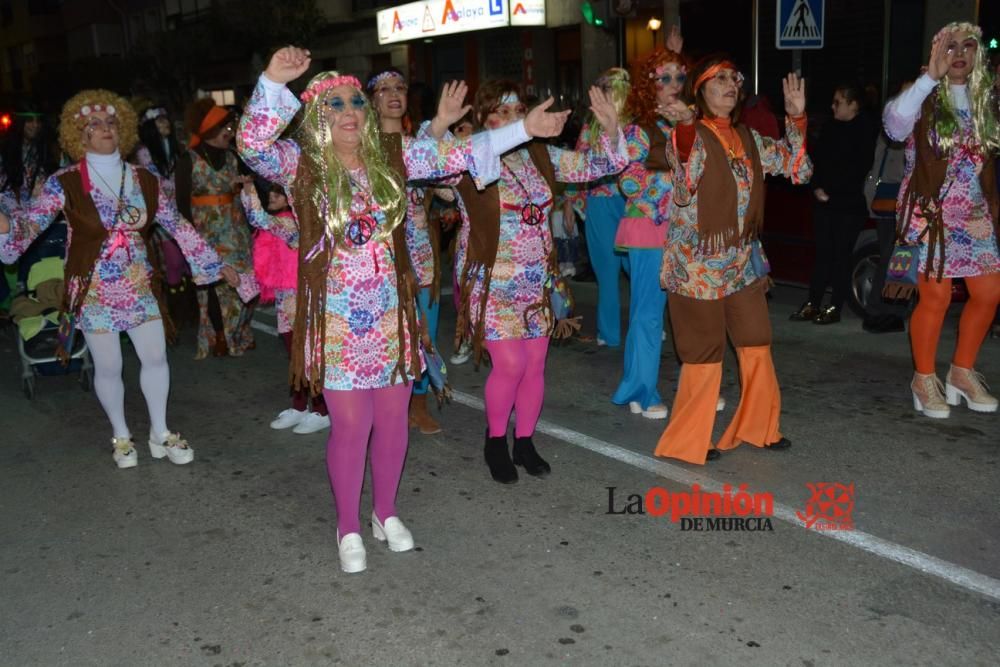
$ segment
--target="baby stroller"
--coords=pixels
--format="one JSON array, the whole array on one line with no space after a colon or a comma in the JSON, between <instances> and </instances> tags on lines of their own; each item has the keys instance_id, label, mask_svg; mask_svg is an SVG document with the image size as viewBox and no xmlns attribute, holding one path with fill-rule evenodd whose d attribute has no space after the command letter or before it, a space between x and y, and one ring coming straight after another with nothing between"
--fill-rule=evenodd
<instances>
[{"instance_id":1,"label":"baby stroller","mask_svg":"<svg viewBox=\"0 0 1000 667\"><path fill-rule=\"evenodd\" d=\"M29 400L34 398L37 375L48 376L79 372L79 382L84 392L91 389L93 377L93 364L83 336L78 333L74 338L68 364L64 366L55 354L59 343L59 307L62 300L64 272L65 225L53 225L54 228L62 227L62 231L53 228L53 234L39 240L42 246L35 251L22 257L22 263L29 262L21 293L12 301L11 316L17 327L17 344L22 366L22 389Z\"/></svg>"}]
</instances>

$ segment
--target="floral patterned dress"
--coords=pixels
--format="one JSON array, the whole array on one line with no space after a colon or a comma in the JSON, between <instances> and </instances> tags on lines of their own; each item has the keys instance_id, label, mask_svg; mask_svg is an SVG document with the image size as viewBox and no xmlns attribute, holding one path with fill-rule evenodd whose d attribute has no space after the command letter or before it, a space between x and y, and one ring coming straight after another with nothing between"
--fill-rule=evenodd
<instances>
[{"instance_id":1,"label":"floral patterned dress","mask_svg":"<svg viewBox=\"0 0 1000 667\"><path fill-rule=\"evenodd\" d=\"M969 110L956 110L960 125L958 139L946 171L941 209L945 232L944 278L971 277L1000 272L1000 258L994 224L979 176L984 160L993 158L985 157L974 147L972 117ZM897 210L904 211L904 198L915 167L916 149L914 133L910 131L905 144L905 174L901 183ZM907 242L916 244L927 225L918 205L914 210L910 226L907 232ZM919 271L923 273L926 269L928 245L924 241L920 247Z\"/></svg>"},{"instance_id":2,"label":"floral patterned dress","mask_svg":"<svg viewBox=\"0 0 1000 667\"><path fill-rule=\"evenodd\" d=\"M550 280L549 257L554 243L549 224L522 224L521 208L529 201L541 208L546 222L552 209L553 195L544 178L535 166L526 148L521 148L504 155L498 186L500 201L499 243L486 305L485 340L511 340L536 338L548 335L552 324L544 311L533 311L526 317L530 307L540 302L545 284ZM557 181L575 183L588 182L619 171L626 166L626 154L623 135L619 132L615 150L607 137L602 135L602 154L578 152L547 146ZM464 223L461 230L455 266L464 266L469 240L469 219L464 202L457 198ZM470 301L472 308L470 321L479 322L484 270L473 287Z\"/></svg>"},{"instance_id":3,"label":"floral patterned dress","mask_svg":"<svg viewBox=\"0 0 1000 667\"><path fill-rule=\"evenodd\" d=\"M742 290L758 279L750 261L751 245L745 241L711 254L701 249L698 228L697 186L704 171L706 154L701 136L694 141L688 161L674 171L674 195L678 205L672 208L661 274L661 283L668 291L695 299L718 300ZM750 130L760 157L764 174L787 176L794 184L807 183L812 173L812 163L805 151L804 118L801 125L790 119L786 119L786 139L780 140L763 137L755 130ZM741 174L733 173L737 186L737 220L742 231L749 205L753 174L751 169Z\"/></svg>"},{"instance_id":4,"label":"floral patterned dress","mask_svg":"<svg viewBox=\"0 0 1000 667\"><path fill-rule=\"evenodd\" d=\"M252 271L251 237L241 204L233 197L234 181L239 175L237 158L232 152L227 153L224 169L216 170L196 151L189 151L192 163L192 221L198 231L215 250L222 260L242 275ZM223 282L197 291L200 314L196 359L205 358L215 343L216 334L208 312L208 289L214 289L219 303L228 350L231 356L239 356L255 344L250 324L252 317L252 305L244 304L235 289ZM231 196L229 203L198 204L198 197Z\"/></svg>"},{"instance_id":5,"label":"floral patterned dress","mask_svg":"<svg viewBox=\"0 0 1000 667\"><path fill-rule=\"evenodd\" d=\"M96 187L90 193L105 228L110 232L103 246L95 266L92 280L83 302L76 328L89 333L109 333L127 331L161 317L157 302L151 290L150 276L152 271L145 244L139 233L149 222L135 166L127 165L126 178L130 180L125 191L125 202L141 213L134 221L127 222L114 218L119 202ZM53 222L65 204L66 197L58 177L65 173L80 170L80 165L72 165L56 173L45 182L41 195L26 206L14 212L12 231L7 235L0 235L0 260L11 263ZM160 188L156 218L177 241L191 265L195 282L205 284L219 280L222 264L217 254L202 239L191 225L179 216L174 201ZM71 301L82 287L77 279L67 286ZM67 248L73 244L71 227Z\"/></svg>"},{"instance_id":6,"label":"floral patterned dress","mask_svg":"<svg viewBox=\"0 0 1000 667\"><path fill-rule=\"evenodd\" d=\"M354 245L348 240L332 248L327 278L324 353L324 388L330 390L378 389L413 380L394 373L399 358L400 344L397 327L398 296L393 241L391 235L384 241ZM242 157L253 170L269 180L281 184L289 193L297 171L301 150L295 140L278 140L279 136L300 107L300 103L286 87L276 90L260 79L241 119L237 142ZM472 140L438 142L403 137L403 157L408 179L433 180L468 170L478 180L479 168ZM380 226L385 224L385 215L372 196L366 172L362 168L350 172L352 193L351 212L371 214ZM410 358L410 334L406 327L404 339L406 358Z\"/></svg>"}]
</instances>

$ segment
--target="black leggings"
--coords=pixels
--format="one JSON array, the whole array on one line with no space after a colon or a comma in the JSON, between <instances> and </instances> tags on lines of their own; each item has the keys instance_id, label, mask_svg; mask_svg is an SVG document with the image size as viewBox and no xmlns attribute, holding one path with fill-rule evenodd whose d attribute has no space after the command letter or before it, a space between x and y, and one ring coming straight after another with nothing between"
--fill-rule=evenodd
<instances>
[{"instance_id":1,"label":"black leggings","mask_svg":"<svg viewBox=\"0 0 1000 667\"><path fill-rule=\"evenodd\" d=\"M856 240L867 218L864 212L857 213L834 211L822 206L815 206L813 218L816 246L816 259L810 284L809 301L819 308L827 286L832 286L833 294L830 304L840 309L845 302L850 290L853 251Z\"/></svg>"}]
</instances>

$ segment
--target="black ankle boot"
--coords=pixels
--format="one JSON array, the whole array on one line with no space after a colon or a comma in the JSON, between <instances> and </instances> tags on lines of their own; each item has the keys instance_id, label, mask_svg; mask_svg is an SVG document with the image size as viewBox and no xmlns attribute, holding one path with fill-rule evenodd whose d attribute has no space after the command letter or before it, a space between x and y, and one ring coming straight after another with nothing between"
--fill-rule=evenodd
<instances>
[{"instance_id":1,"label":"black ankle boot","mask_svg":"<svg viewBox=\"0 0 1000 667\"><path fill-rule=\"evenodd\" d=\"M491 437L487 428L485 440L484 457L493 479L498 482L505 484L515 483L518 479L518 474L509 454L506 435L495 437Z\"/></svg>"},{"instance_id":2,"label":"black ankle boot","mask_svg":"<svg viewBox=\"0 0 1000 667\"><path fill-rule=\"evenodd\" d=\"M545 476L550 473L551 469L549 464L543 459L539 455L536 450L531 437L515 437L513 449L513 464L522 466L528 474L535 476Z\"/></svg>"}]
</instances>

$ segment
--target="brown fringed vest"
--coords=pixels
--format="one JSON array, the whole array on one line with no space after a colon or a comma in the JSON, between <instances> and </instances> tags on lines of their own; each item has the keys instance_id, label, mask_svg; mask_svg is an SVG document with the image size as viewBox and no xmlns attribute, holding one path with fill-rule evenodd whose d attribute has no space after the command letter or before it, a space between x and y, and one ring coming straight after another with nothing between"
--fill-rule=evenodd
<instances>
[{"instance_id":1,"label":"brown fringed vest","mask_svg":"<svg viewBox=\"0 0 1000 667\"><path fill-rule=\"evenodd\" d=\"M500 203L498 184L494 183L479 191L467 173L462 178L457 188L469 217L469 235L467 252L459 283L460 295L458 318L456 325L456 347L460 344L471 325L472 341L475 364L481 363L484 349L486 305L489 295L493 267L495 263L499 243ZM545 143L533 142L527 148L534 165L543 177L552 192L556 191L555 172ZM471 294L481 271L483 275L483 285L476 321L472 323ZM524 317L541 310L551 312L550 297L550 288L546 287L541 301L527 310ZM557 275L555 243L549 257L550 271Z\"/></svg>"},{"instance_id":2,"label":"brown fringed vest","mask_svg":"<svg viewBox=\"0 0 1000 667\"><path fill-rule=\"evenodd\" d=\"M64 300L63 311L78 316L90 286L96 264L110 232L104 226L92 198L85 190L80 169L64 172L57 177L65 194L65 203L63 209L72 232L65 267L65 278L68 286L73 278L81 282L72 304L69 300L69 289ZM171 338L175 332L166 307L162 291L162 274L152 259L156 256L152 237L155 218L158 208L159 185L156 177L144 168L131 166L135 170L146 207L146 224L139 232L145 243L152 270L150 284L158 305L167 337ZM66 350L58 353L61 358Z\"/></svg>"},{"instance_id":3,"label":"brown fringed vest","mask_svg":"<svg viewBox=\"0 0 1000 667\"><path fill-rule=\"evenodd\" d=\"M649 143L649 150L644 165L647 170L654 171L670 171L671 167L666 157L667 136L657 122L650 124L641 124L639 127L647 136Z\"/></svg>"},{"instance_id":4,"label":"brown fringed vest","mask_svg":"<svg viewBox=\"0 0 1000 667\"><path fill-rule=\"evenodd\" d=\"M698 188L698 227L701 250L710 253L716 253L726 248L733 247L757 237L763 223L765 185L761 160L751 132L743 125L734 126L746 153L752 160L752 182L748 209L741 235L738 224L738 189L729 159L723 146L712 130L699 122L696 126L696 132L703 142L707 154L702 176Z\"/></svg>"},{"instance_id":5,"label":"brown fringed vest","mask_svg":"<svg viewBox=\"0 0 1000 667\"><path fill-rule=\"evenodd\" d=\"M945 256L944 225L941 205L949 156L938 156L930 138L931 130L936 114L937 89L923 103L920 117L914 130L915 146L915 161L913 173L903 198L902 207L899 213L897 229L897 240L904 241L913 217L914 207L919 206L928 227L927 234L928 250L924 276L928 279L935 268L934 257L937 253L936 277L939 282L943 276ZM997 189L995 160L987 158L980 174L980 184L996 229L1000 205ZM893 296L906 296L906 292L912 292L912 287L894 285Z\"/></svg>"},{"instance_id":6,"label":"brown fringed vest","mask_svg":"<svg viewBox=\"0 0 1000 667\"><path fill-rule=\"evenodd\" d=\"M433 275L431 288L430 301L432 305L438 301L440 296L440 253L441 235L440 218L433 220L431 214L434 197L433 188L428 187L420 189L422 196L421 204L423 208L428 232L429 241L432 247L433 259Z\"/></svg>"},{"instance_id":7,"label":"brown fringed vest","mask_svg":"<svg viewBox=\"0 0 1000 667\"><path fill-rule=\"evenodd\" d=\"M308 387L313 395L321 394L324 384L325 306L331 247L326 240L324 221L311 194L325 186L320 181L321 170L303 152L291 190L299 225L299 248L300 264L290 372L290 382L294 388ZM417 324L415 299L417 290L406 241L404 220L392 230L392 248L398 291L397 332L399 343L399 356L392 377L420 376L421 369L420 344L421 332ZM388 164L396 171L401 183L405 183L406 175L402 152L402 137L398 134L388 134L381 137ZM411 357L407 360L405 338L409 332ZM319 243L319 250L312 252Z\"/></svg>"}]
</instances>

